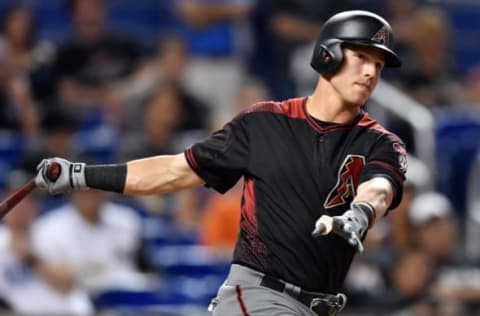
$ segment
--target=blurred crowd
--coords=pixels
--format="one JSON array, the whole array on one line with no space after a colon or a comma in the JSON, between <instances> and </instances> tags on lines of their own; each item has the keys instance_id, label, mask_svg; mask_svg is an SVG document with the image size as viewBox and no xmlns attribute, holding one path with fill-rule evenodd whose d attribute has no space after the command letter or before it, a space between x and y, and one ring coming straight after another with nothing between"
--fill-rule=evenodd
<instances>
[{"instance_id":1,"label":"blurred crowd","mask_svg":"<svg viewBox=\"0 0 480 316\"><path fill-rule=\"evenodd\" d=\"M310 0L181 0L139 1L139 6L148 4L162 8L153 42L130 30L111 27L110 3L106 0L56 0L67 22L62 40L48 38L35 21L39 1L14 1L0 8L0 185L4 197L30 179L42 158L56 156L92 163L119 162L153 155L177 153L220 127L241 110L261 100L280 100L311 93L318 76L309 66L313 44L324 20L339 10L359 8L376 10L390 21L395 31L397 47L404 62L400 70L386 71L384 79L434 114L446 111L448 117L467 117L480 134L480 54L466 67L461 67L454 51L458 30L453 25L448 10L432 1L394 0L385 1L349 0L326 1ZM242 183L238 183L231 191L222 196L203 188L174 194L134 198L92 191L78 192L64 196L50 197L38 192L27 197L5 219L0 228L0 309L25 314L91 315L101 309L101 295L109 290L138 292L173 288L166 266L172 258L166 255L168 247L182 245L181 253L199 246L209 248L208 259L228 264L238 232ZM411 127L392 114L384 123L406 141L411 156L403 200L400 206L368 234L366 252L356 258L346 282L350 310L355 315L453 316L480 314L480 257L468 256L465 251L465 228L469 210L453 196L434 187L441 170L431 170L428 162L416 158ZM473 144L474 151L480 147L478 133L456 141ZM207 305L208 301L184 300L185 305L192 302ZM206 265L202 255L192 261ZM214 294L218 281L209 291Z\"/></svg>"}]
</instances>

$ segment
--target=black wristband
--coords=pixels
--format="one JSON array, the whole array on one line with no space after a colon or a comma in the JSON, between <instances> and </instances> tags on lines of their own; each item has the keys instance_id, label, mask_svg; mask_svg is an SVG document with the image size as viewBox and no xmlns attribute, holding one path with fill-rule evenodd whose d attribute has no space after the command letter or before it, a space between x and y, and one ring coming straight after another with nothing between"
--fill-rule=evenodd
<instances>
[{"instance_id":1,"label":"black wristband","mask_svg":"<svg viewBox=\"0 0 480 316\"><path fill-rule=\"evenodd\" d=\"M363 201L361 202L357 202L352 204L352 207L355 207L359 209L364 212L368 219L368 228L370 229L374 222L376 217L376 212L374 207L371 203Z\"/></svg>"},{"instance_id":2,"label":"black wristband","mask_svg":"<svg viewBox=\"0 0 480 316\"><path fill-rule=\"evenodd\" d=\"M87 165L85 168L85 176L86 184L88 187L102 190L106 191L110 191L119 193L123 193L125 185L126 179L127 170L127 166L124 162L123 164L94 165Z\"/></svg>"}]
</instances>

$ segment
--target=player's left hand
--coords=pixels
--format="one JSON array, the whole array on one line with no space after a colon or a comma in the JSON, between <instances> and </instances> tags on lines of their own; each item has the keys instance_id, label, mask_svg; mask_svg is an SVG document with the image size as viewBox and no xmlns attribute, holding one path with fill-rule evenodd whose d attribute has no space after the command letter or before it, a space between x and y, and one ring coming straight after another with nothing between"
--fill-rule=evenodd
<instances>
[{"instance_id":1,"label":"player's left hand","mask_svg":"<svg viewBox=\"0 0 480 316\"><path fill-rule=\"evenodd\" d=\"M38 188L46 190L53 195L67 193L74 189L87 189L85 175L85 163L81 163L71 162L65 159L57 157L44 159L37 165L37 175L35 178L35 183ZM59 166L58 176L52 181L47 174L50 165L54 163Z\"/></svg>"},{"instance_id":2,"label":"player's left hand","mask_svg":"<svg viewBox=\"0 0 480 316\"><path fill-rule=\"evenodd\" d=\"M357 251L363 252L364 248L361 239L365 234L374 218L374 214L366 214L370 211L366 211L364 205L355 204L353 203L350 209L341 215L332 217L323 214L315 223L315 228L312 233L312 236L317 237L329 234L331 231L348 241L351 246L356 247Z\"/></svg>"}]
</instances>

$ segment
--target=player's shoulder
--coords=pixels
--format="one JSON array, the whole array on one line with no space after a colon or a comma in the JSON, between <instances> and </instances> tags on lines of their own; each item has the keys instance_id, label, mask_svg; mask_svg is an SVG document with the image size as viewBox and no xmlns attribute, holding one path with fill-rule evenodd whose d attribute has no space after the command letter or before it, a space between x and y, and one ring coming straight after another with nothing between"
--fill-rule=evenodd
<instances>
[{"instance_id":1,"label":"player's shoulder","mask_svg":"<svg viewBox=\"0 0 480 316\"><path fill-rule=\"evenodd\" d=\"M364 113L363 117L360 120L357 124L359 126L366 129L370 132L377 134L378 136L389 140L393 142L398 142L403 143L403 142L400 137L393 132L384 127L383 125L370 116L369 115L368 113Z\"/></svg>"},{"instance_id":2,"label":"player's shoulder","mask_svg":"<svg viewBox=\"0 0 480 316\"><path fill-rule=\"evenodd\" d=\"M304 114L303 107L305 101L305 97L300 97L279 101L264 101L258 102L244 109L238 116L247 116L253 114L266 114L270 113L279 114L294 118L303 118Z\"/></svg>"}]
</instances>

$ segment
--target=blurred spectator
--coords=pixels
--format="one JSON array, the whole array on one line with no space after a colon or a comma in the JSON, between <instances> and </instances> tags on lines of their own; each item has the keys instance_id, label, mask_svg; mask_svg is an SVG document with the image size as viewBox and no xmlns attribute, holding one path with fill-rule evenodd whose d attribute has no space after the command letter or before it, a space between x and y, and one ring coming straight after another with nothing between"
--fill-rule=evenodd
<instances>
[{"instance_id":1,"label":"blurred spectator","mask_svg":"<svg viewBox=\"0 0 480 316\"><path fill-rule=\"evenodd\" d=\"M449 262L459 255L457 245L458 241L457 236L457 230L454 212L452 204L446 197L439 193L433 192L427 192L418 195L414 198L409 211L409 219L414 229L413 242L419 247L435 259L435 261L440 263Z\"/></svg>"},{"instance_id":2,"label":"blurred spectator","mask_svg":"<svg viewBox=\"0 0 480 316\"><path fill-rule=\"evenodd\" d=\"M436 264L428 254L420 249L413 249L403 253L399 259L392 272L392 291L388 292L389 300L389 315L400 316L445 316L468 315L477 315L469 312L463 302L453 297L441 297L431 292L435 287L437 273Z\"/></svg>"},{"instance_id":3,"label":"blurred spectator","mask_svg":"<svg viewBox=\"0 0 480 316\"><path fill-rule=\"evenodd\" d=\"M402 254L393 268L392 275L393 288L392 305L397 307L401 307L415 303L419 300L424 299L434 276L433 268L434 264L428 254L419 249L412 249Z\"/></svg>"},{"instance_id":4,"label":"blurred spectator","mask_svg":"<svg viewBox=\"0 0 480 316\"><path fill-rule=\"evenodd\" d=\"M239 90L236 95L236 111L240 112L253 105L256 103L271 99L267 88L264 83L260 80L256 78L251 77L245 79L243 83L240 86Z\"/></svg>"},{"instance_id":5,"label":"blurred spectator","mask_svg":"<svg viewBox=\"0 0 480 316\"><path fill-rule=\"evenodd\" d=\"M473 105L480 106L480 64L471 69L467 74L465 81L466 91L467 96L466 97L468 101L469 102L473 104Z\"/></svg>"},{"instance_id":6,"label":"blurred spectator","mask_svg":"<svg viewBox=\"0 0 480 316\"><path fill-rule=\"evenodd\" d=\"M38 210L35 195L29 194L3 220L4 224L0 229L0 295L10 306L13 312L32 315L44 314L57 315L88 315L93 313L91 304L85 292L77 288L75 277L70 269L59 262L55 264L48 263L37 257L32 246L31 227ZM27 181L28 177L21 171L16 170L10 174L9 188L13 190Z\"/></svg>"},{"instance_id":7,"label":"blurred spectator","mask_svg":"<svg viewBox=\"0 0 480 316\"><path fill-rule=\"evenodd\" d=\"M36 223L34 233L34 240L39 257L49 263L61 263L73 270L80 283L92 294L113 288L128 289L144 289L149 286L147 276L137 271L135 264L136 254L139 250L141 239L141 221L133 209L107 201L105 193L93 190L72 193L70 203L51 211L45 215Z\"/></svg>"},{"instance_id":8,"label":"blurred spectator","mask_svg":"<svg viewBox=\"0 0 480 316\"><path fill-rule=\"evenodd\" d=\"M124 142L121 151L122 160L128 160L142 158L147 156L165 154L170 154L177 151L175 141L178 136L177 129L181 120L181 115L182 105L180 95L175 85L163 85L156 90L146 101L143 108L142 115L141 130L137 126L137 131L128 136Z\"/></svg>"},{"instance_id":9,"label":"blurred spectator","mask_svg":"<svg viewBox=\"0 0 480 316\"><path fill-rule=\"evenodd\" d=\"M39 129L39 122L37 110L31 95L29 84L25 77L20 75L15 76L12 72L11 65L11 56L8 48L0 42L0 129L6 129L16 131L33 140L37 136Z\"/></svg>"},{"instance_id":10,"label":"blurred spectator","mask_svg":"<svg viewBox=\"0 0 480 316\"><path fill-rule=\"evenodd\" d=\"M454 34L450 23L447 16L439 8L427 7L416 9L411 16L409 22L409 37L406 39L408 44L408 49L404 54L405 60L399 74L392 78L412 96L421 103L431 107L447 105L459 101L462 95L460 86L456 82L456 70L451 49L452 48L451 41Z\"/></svg>"},{"instance_id":11,"label":"blurred spectator","mask_svg":"<svg viewBox=\"0 0 480 316\"><path fill-rule=\"evenodd\" d=\"M132 160L154 155L171 154L178 151L185 146L184 142L192 143L199 134L186 132L181 134L179 130L184 115L183 111L184 107L183 100L177 85L166 82L157 87L145 102L142 113L141 127L129 134L122 143L120 151L120 160ZM198 221L199 191L194 189L166 195L140 196L136 197L151 214L172 219L179 231L196 233Z\"/></svg>"},{"instance_id":12,"label":"blurred spectator","mask_svg":"<svg viewBox=\"0 0 480 316\"><path fill-rule=\"evenodd\" d=\"M47 109L41 121L42 135L37 146L36 146L26 153L23 156L19 163L19 167L33 174L35 173L38 162L45 158L54 156L71 157L75 154L73 146L73 137L77 127L77 120L74 114L70 109L64 107L52 108Z\"/></svg>"},{"instance_id":13,"label":"blurred spectator","mask_svg":"<svg viewBox=\"0 0 480 316\"><path fill-rule=\"evenodd\" d=\"M269 61L268 80L273 96L274 100L289 98L295 96L299 92L303 92L307 87L298 91L295 80L311 80L311 89L315 85L317 77L314 72L305 61L311 59L312 44L318 35L323 22L328 17L339 11L353 8L351 0L338 0L333 2L309 0L276 0L274 1L269 1L267 9L270 16L267 21L270 38L270 52L272 56ZM292 74L291 69L292 65L301 64L306 65L299 68L297 65L296 75ZM309 73L313 75L305 79L302 77ZM294 60L301 60L301 63Z\"/></svg>"},{"instance_id":14,"label":"blurred spectator","mask_svg":"<svg viewBox=\"0 0 480 316\"><path fill-rule=\"evenodd\" d=\"M212 105L212 124L216 126L232 116L236 90L244 77L244 68L243 59L246 54L245 49L250 46L250 32L248 22L253 6L253 0L188 0L186 1L178 1L174 4L178 19L178 30L185 40L191 56L187 68L186 83L192 93L198 96L208 105Z\"/></svg>"},{"instance_id":15,"label":"blurred spectator","mask_svg":"<svg viewBox=\"0 0 480 316\"><path fill-rule=\"evenodd\" d=\"M408 41L411 35L410 23L410 19L420 5L418 1L408 0L388 0L383 2L383 6L382 8L385 13L390 24L395 32L395 39L396 52L398 49L401 53L405 49Z\"/></svg>"},{"instance_id":16,"label":"blurred spectator","mask_svg":"<svg viewBox=\"0 0 480 316\"><path fill-rule=\"evenodd\" d=\"M28 8L23 6L11 6L4 14L1 24L1 29L0 46L5 46L9 54L9 71L14 75L24 75L42 64L50 62L54 52L54 48L52 44L44 40L37 42L36 34L37 26L34 19L32 11Z\"/></svg>"},{"instance_id":17,"label":"blurred spectator","mask_svg":"<svg viewBox=\"0 0 480 316\"><path fill-rule=\"evenodd\" d=\"M408 156L408 167L402 200L398 207L390 213L389 219L391 232L392 242L396 249L401 252L406 250L412 247L412 241L413 229L409 217L409 213L413 199L417 195L431 187L433 183L433 179L431 173L426 165L421 160L410 154Z\"/></svg>"},{"instance_id":18,"label":"blurred spectator","mask_svg":"<svg viewBox=\"0 0 480 316\"><path fill-rule=\"evenodd\" d=\"M185 68L187 64L189 56L184 42L176 35L170 34L162 37L158 44L156 53L150 60L146 60L143 65L132 79L132 82L125 88L131 99L142 99L145 95L154 94L156 89L161 89L161 85L174 86L178 91L179 97L181 100L181 115L178 129L183 130L190 130L207 129L210 122L210 116L209 107L191 93L185 85ZM137 127L138 105L133 101L131 112L128 119L130 123Z\"/></svg>"},{"instance_id":19,"label":"blurred spectator","mask_svg":"<svg viewBox=\"0 0 480 316\"><path fill-rule=\"evenodd\" d=\"M102 0L68 0L68 8L72 20L74 31L72 39L63 44L59 49L58 54L54 62L54 72L57 82L58 95L61 101L70 104L91 107L105 106L112 111L115 118L120 120L122 115L121 105L123 98L120 82L127 79L137 68L141 55L141 49L136 41L126 36L121 36L107 30L106 11L106 3Z\"/></svg>"},{"instance_id":20,"label":"blurred spectator","mask_svg":"<svg viewBox=\"0 0 480 316\"><path fill-rule=\"evenodd\" d=\"M432 192L427 192L416 197L413 202L410 211L410 219L415 228L415 234L414 238L418 246L427 254L431 257L435 266L435 279L430 290L430 294L440 301L450 301L469 304L471 308L476 308L476 304L480 301L480 270L477 265L467 262L464 258L463 250L460 246L459 240L458 223L451 202L444 196L438 193Z\"/></svg>"}]
</instances>

